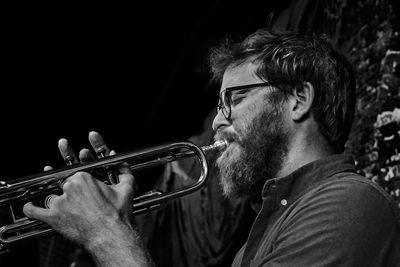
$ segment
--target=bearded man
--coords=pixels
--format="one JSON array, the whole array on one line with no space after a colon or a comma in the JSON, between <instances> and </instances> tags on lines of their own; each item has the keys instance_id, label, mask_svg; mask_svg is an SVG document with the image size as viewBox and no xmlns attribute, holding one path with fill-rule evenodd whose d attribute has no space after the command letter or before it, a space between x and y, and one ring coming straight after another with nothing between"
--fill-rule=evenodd
<instances>
[{"instance_id":1,"label":"bearded man","mask_svg":"<svg viewBox=\"0 0 400 267\"><path fill-rule=\"evenodd\" d=\"M350 132L355 108L355 83L352 68L344 56L335 51L327 39L312 34L280 33L260 29L239 43L226 42L213 50L210 57L214 78L221 83L218 111L213 123L216 140L226 140L230 143L217 160L224 194L229 198L250 197L257 215L247 241L235 258L232 266L400 266L400 218L398 209L387 193L369 180L357 174L353 159L342 153ZM27 216L45 221L62 234L85 247L100 266L150 266L151 261L140 242L139 234L130 223L129 217L133 191L133 175L122 165L119 185L110 186L100 183L87 173L77 173L66 180L63 187L64 194L51 200L49 209L42 209L27 203L23 209Z\"/></svg>"}]
</instances>

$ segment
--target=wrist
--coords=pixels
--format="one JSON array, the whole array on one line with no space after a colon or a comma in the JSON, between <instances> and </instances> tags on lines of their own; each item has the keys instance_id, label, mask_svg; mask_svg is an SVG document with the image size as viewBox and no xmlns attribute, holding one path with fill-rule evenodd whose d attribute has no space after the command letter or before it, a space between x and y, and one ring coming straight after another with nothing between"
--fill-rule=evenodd
<instances>
[{"instance_id":1,"label":"wrist","mask_svg":"<svg viewBox=\"0 0 400 267\"><path fill-rule=\"evenodd\" d=\"M147 253L137 232L129 222L118 220L106 227L96 236L92 238L83 246L87 249L99 266L149 266L149 260Z\"/></svg>"},{"instance_id":2,"label":"wrist","mask_svg":"<svg viewBox=\"0 0 400 267\"><path fill-rule=\"evenodd\" d=\"M131 241L134 241L134 237L138 235L136 231L135 231L130 223L118 219L114 219L109 222L102 225L101 229L91 236L83 246L90 251L95 251L103 249L105 245L109 245L118 246L119 244Z\"/></svg>"}]
</instances>

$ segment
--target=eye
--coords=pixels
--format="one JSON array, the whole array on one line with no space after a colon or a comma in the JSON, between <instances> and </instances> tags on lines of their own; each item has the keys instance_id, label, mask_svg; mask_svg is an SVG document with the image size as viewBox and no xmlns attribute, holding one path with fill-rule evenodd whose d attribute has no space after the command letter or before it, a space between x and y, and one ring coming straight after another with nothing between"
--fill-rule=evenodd
<instances>
[{"instance_id":1,"label":"eye","mask_svg":"<svg viewBox=\"0 0 400 267\"><path fill-rule=\"evenodd\" d=\"M236 93L232 94L231 99L232 102L230 102L234 105L236 105L243 101L246 97L246 96L245 92L234 92Z\"/></svg>"},{"instance_id":2,"label":"eye","mask_svg":"<svg viewBox=\"0 0 400 267\"><path fill-rule=\"evenodd\" d=\"M244 96L238 96L233 98L232 99L232 103L233 105L237 105L242 102L242 100L246 97Z\"/></svg>"}]
</instances>

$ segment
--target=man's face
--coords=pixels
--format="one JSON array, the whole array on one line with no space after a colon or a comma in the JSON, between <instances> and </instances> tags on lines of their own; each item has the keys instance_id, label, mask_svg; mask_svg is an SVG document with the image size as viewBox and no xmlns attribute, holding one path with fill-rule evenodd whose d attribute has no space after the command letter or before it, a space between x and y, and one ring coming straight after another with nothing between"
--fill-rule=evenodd
<instances>
[{"instance_id":1,"label":"man's face","mask_svg":"<svg viewBox=\"0 0 400 267\"><path fill-rule=\"evenodd\" d=\"M275 103L278 89L267 86L263 86L242 92L238 91L232 92L231 118L226 119L220 110L213 121L213 127L216 132L215 139L227 139L230 144L221 154L217 160L224 194L231 198L246 196L259 196L265 181L274 177L279 170L287 150L288 137L285 129L284 102ZM256 64L248 63L232 69L228 69L224 75L221 91L228 87L259 83L264 82L254 75Z\"/></svg>"}]
</instances>

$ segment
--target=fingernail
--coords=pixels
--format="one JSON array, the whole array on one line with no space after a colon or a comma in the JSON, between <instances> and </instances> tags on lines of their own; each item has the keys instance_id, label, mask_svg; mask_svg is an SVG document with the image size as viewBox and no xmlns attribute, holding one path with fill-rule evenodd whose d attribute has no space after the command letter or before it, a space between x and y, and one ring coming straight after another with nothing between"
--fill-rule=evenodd
<instances>
[{"instance_id":1,"label":"fingernail","mask_svg":"<svg viewBox=\"0 0 400 267\"><path fill-rule=\"evenodd\" d=\"M60 138L58 142L59 145L64 145L64 146L68 144L68 140L64 138Z\"/></svg>"},{"instance_id":2,"label":"fingernail","mask_svg":"<svg viewBox=\"0 0 400 267\"><path fill-rule=\"evenodd\" d=\"M79 151L79 156L84 155L84 153L86 153L90 150L86 148L82 148L84 149L81 149L80 153Z\"/></svg>"},{"instance_id":3,"label":"fingernail","mask_svg":"<svg viewBox=\"0 0 400 267\"><path fill-rule=\"evenodd\" d=\"M45 166L44 169L44 171L47 171L52 170L52 167L50 166Z\"/></svg>"}]
</instances>

